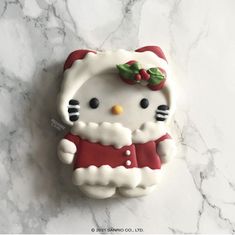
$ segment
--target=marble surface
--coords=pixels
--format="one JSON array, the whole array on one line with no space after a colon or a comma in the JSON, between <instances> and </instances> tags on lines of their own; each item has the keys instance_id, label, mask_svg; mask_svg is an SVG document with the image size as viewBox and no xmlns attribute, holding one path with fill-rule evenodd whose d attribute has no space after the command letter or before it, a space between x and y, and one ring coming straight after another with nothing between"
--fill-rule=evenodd
<instances>
[{"instance_id":1,"label":"marble surface","mask_svg":"<svg viewBox=\"0 0 235 235\"><path fill-rule=\"evenodd\" d=\"M101 0L97 1L87 0L56 0L6 0L0 2L0 146L0 233L91 233L92 228L107 229L112 227L117 229L138 228L146 233L235 233L235 180L234 127L235 113L232 102L235 97L235 64L234 60L235 46L235 0L205 0ZM56 145L67 129L58 126L59 118L56 114L56 97L61 79L63 62L70 51L79 48L91 48L99 50L114 48L134 49L149 44L159 44L165 51L172 68L178 91L177 109L174 122L174 135L178 148L178 154L165 170L166 176L157 191L144 198L131 199L117 198L100 201L85 198L71 183L71 169L61 164L56 155ZM52 127L56 121L57 128Z\"/></svg>"}]
</instances>

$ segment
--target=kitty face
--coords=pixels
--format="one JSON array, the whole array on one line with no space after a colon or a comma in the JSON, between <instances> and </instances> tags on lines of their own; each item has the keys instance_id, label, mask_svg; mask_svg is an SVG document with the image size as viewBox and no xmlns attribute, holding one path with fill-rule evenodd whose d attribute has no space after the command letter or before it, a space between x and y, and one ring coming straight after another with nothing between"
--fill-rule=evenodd
<instances>
[{"instance_id":1,"label":"kitty face","mask_svg":"<svg viewBox=\"0 0 235 235\"><path fill-rule=\"evenodd\" d=\"M169 112L169 99L167 91L164 88L158 91L153 91L139 84L131 85L127 84L120 79L117 74L111 73L103 74L97 75L91 78L84 83L69 102L68 109L70 121L75 122L79 121L100 123L105 122L116 123L120 123L124 126L132 130L136 130L143 124L147 122L163 122L167 119Z\"/></svg>"}]
</instances>

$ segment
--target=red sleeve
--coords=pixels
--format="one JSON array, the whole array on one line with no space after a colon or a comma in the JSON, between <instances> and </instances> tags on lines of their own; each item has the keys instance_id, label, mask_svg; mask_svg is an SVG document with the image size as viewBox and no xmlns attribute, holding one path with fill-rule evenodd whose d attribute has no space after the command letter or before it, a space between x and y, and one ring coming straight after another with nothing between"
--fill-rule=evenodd
<instances>
[{"instance_id":1,"label":"red sleeve","mask_svg":"<svg viewBox=\"0 0 235 235\"><path fill-rule=\"evenodd\" d=\"M69 133L65 135L64 138L72 142L77 146L78 146L80 140L79 137L70 133Z\"/></svg>"},{"instance_id":2,"label":"red sleeve","mask_svg":"<svg viewBox=\"0 0 235 235\"><path fill-rule=\"evenodd\" d=\"M162 141L166 140L167 139L171 139L171 137L167 132L166 134L159 138L155 141L156 146Z\"/></svg>"}]
</instances>

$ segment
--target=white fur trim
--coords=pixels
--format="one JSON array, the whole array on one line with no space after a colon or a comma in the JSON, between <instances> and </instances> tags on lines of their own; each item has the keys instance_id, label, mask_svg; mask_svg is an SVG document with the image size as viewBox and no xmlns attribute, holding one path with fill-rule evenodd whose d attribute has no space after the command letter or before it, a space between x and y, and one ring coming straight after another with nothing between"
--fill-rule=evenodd
<instances>
[{"instance_id":1,"label":"white fur trim","mask_svg":"<svg viewBox=\"0 0 235 235\"><path fill-rule=\"evenodd\" d=\"M73 123L69 119L67 108L69 101L80 87L90 78L95 75L109 72L118 74L116 67L117 64L122 64L127 62L131 60L135 60L141 63L146 69L157 66L163 68L168 74L168 66L167 62L156 55L152 52L148 51L144 52L132 52L120 49L116 51L109 51L97 52L97 54L92 53L88 53L83 60L78 60L74 62L71 68L67 69L64 73L64 78L62 84L60 93L58 97L58 111L62 118L65 123L72 125Z\"/></svg>"},{"instance_id":2,"label":"white fur trim","mask_svg":"<svg viewBox=\"0 0 235 235\"><path fill-rule=\"evenodd\" d=\"M125 127L119 123L114 123L104 122L99 124L91 122L87 123L79 121L75 123L71 130L71 134L77 135L81 138L89 141L95 143L100 143L103 145L110 145L116 148L120 148L124 146L128 146L134 143L145 143L152 140L156 140L161 137L166 133L166 128L163 122L147 122L143 124L140 128L132 132L130 129Z\"/></svg>"},{"instance_id":3,"label":"white fur trim","mask_svg":"<svg viewBox=\"0 0 235 235\"><path fill-rule=\"evenodd\" d=\"M76 150L76 145L72 142L66 139L62 139L59 144L58 147L57 151L59 159L64 163L66 164L70 164L72 163L74 158L74 154L76 153L77 149Z\"/></svg>"},{"instance_id":4,"label":"white fur trim","mask_svg":"<svg viewBox=\"0 0 235 235\"><path fill-rule=\"evenodd\" d=\"M166 140L162 141L158 144L157 151L161 159L161 162L164 163L168 163L176 153L176 148L174 140L170 139L164 139Z\"/></svg>"},{"instance_id":5,"label":"white fur trim","mask_svg":"<svg viewBox=\"0 0 235 235\"><path fill-rule=\"evenodd\" d=\"M76 150L76 145L72 142L66 139L62 139L59 144L58 147L58 149L62 150L64 152L73 154L76 153L77 149Z\"/></svg>"},{"instance_id":6,"label":"white fur trim","mask_svg":"<svg viewBox=\"0 0 235 235\"><path fill-rule=\"evenodd\" d=\"M79 186L79 189L86 195L91 198L99 199L103 199L112 197L116 192L116 188L115 187L107 186L87 185L81 185L83 186Z\"/></svg>"},{"instance_id":7,"label":"white fur trim","mask_svg":"<svg viewBox=\"0 0 235 235\"><path fill-rule=\"evenodd\" d=\"M89 123L81 122L82 121L75 123L71 130L71 133L77 135L81 138L89 141L95 143L99 142L103 145L112 145L117 148L120 148L126 145L131 145L132 141L131 140L131 130L125 127L118 123L112 123L104 122L100 124L95 123L91 122Z\"/></svg>"},{"instance_id":8,"label":"white fur trim","mask_svg":"<svg viewBox=\"0 0 235 235\"><path fill-rule=\"evenodd\" d=\"M74 159L74 154L66 153L59 150L58 151L57 153L59 158L62 163L67 164L72 164Z\"/></svg>"},{"instance_id":9,"label":"white fur trim","mask_svg":"<svg viewBox=\"0 0 235 235\"><path fill-rule=\"evenodd\" d=\"M137 187L132 189L123 187L119 188L118 191L122 196L129 197L139 197L144 196L151 193L156 187L156 185L152 185L154 186L143 187L145 188L141 187Z\"/></svg>"},{"instance_id":10,"label":"white fur trim","mask_svg":"<svg viewBox=\"0 0 235 235\"><path fill-rule=\"evenodd\" d=\"M135 143L145 143L152 140L156 140L166 134L166 127L164 123L162 122L147 122L143 124L142 125L138 130L133 131L132 136L132 142Z\"/></svg>"},{"instance_id":11,"label":"white fur trim","mask_svg":"<svg viewBox=\"0 0 235 235\"><path fill-rule=\"evenodd\" d=\"M105 165L98 167L92 165L87 168L78 168L74 170L73 177L73 181L75 185L82 185L86 184L91 185L111 186L113 185L117 187L123 187L134 188L138 186L142 187L146 187L154 185L158 183L160 179L161 171L157 169L155 170L148 168L150 167L138 168L125 168L124 166L120 166L115 168Z\"/></svg>"}]
</instances>

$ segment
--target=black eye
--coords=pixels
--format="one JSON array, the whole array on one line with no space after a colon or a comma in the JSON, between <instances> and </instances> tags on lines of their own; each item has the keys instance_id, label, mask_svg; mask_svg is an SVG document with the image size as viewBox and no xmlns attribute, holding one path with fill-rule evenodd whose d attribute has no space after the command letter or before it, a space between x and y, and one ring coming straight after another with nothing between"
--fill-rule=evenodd
<instances>
[{"instance_id":1,"label":"black eye","mask_svg":"<svg viewBox=\"0 0 235 235\"><path fill-rule=\"evenodd\" d=\"M140 101L140 106L144 109L145 109L149 106L149 102L148 99L144 98Z\"/></svg>"},{"instance_id":2,"label":"black eye","mask_svg":"<svg viewBox=\"0 0 235 235\"><path fill-rule=\"evenodd\" d=\"M94 109L98 108L99 104L99 100L96 98L92 98L89 102L89 106L93 109Z\"/></svg>"}]
</instances>

